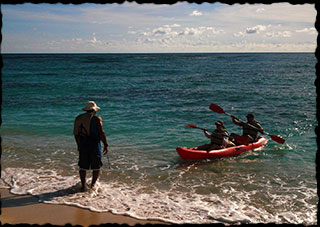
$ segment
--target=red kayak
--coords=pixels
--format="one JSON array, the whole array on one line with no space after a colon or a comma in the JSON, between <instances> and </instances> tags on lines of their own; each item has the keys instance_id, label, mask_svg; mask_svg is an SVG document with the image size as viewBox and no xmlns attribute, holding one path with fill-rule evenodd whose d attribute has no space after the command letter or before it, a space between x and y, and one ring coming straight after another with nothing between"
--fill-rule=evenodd
<instances>
[{"instance_id":1,"label":"red kayak","mask_svg":"<svg viewBox=\"0 0 320 227\"><path fill-rule=\"evenodd\" d=\"M267 144L267 139L263 137L261 137L257 142L251 143L247 145L240 145L217 150L205 151L207 150L197 150L198 147L193 147L189 148L185 147L177 147L176 150L182 159L187 160L208 159L226 157L235 156L248 151L256 149L262 147Z\"/></svg>"}]
</instances>

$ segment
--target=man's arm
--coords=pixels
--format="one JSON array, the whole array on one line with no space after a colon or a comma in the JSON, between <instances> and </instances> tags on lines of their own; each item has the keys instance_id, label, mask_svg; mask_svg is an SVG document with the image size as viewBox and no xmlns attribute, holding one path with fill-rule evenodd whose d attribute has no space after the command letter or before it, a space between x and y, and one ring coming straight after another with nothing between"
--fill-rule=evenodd
<instances>
[{"instance_id":1,"label":"man's arm","mask_svg":"<svg viewBox=\"0 0 320 227\"><path fill-rule=\"evenodd\" d=\"M256 122L256 128L259 129L258 131L263 134L265 134L265 132L263 128L262 127L259 122Z\"/></svg>"},{"instance_id":2,"label":"man's arm","mask_svg":"<svg viewBox=\"0 0 320 227\"><path fill-rule=\"evenodd\" d=\"M105 155L108 151L108 145L106 136L105 132L103 128L102 119L101 117L97 116L97 117L99 120L98 128L99 132L100 140L103 142L104 146L104 153Z\"/></svg>"},{"instance_id":3,"label":"man's arm","mask_svg":"<svg viewBox=\"0 0 320 227\"><path fill-rule=\"evenodd\" d=\"M77 150L80 151L80 139L78 133L79 124L78 123L78 116L74 121L74 127L73 132L74 136L77 146Z\"/></svg>"},{"instance_id":4,"label":"man's arm","mask_svg":"<svg viewBox=\"0 0 320 227\"><path fill-rule=\"evenodd\" d=\"M75 141L76 139L77 146L77 150L80 151L80 140L78 135L74 135Z\"/></svg>"},{"instance_id":5,"label":"man's arm","mask_svg":"<svg viewBox=\"0 0 320 227\"><path fill-rule=\"evenodd\" d=\"M241 126L241 121L240 121L233 115L231 115L231 116L233 123L239 126Z\"/></svg>"},{"instance_id":6,"label":"man's arm","mask_svg":"<svg viewBox=\"0 0 320 227\"><path fill-rule=\"evenodd\" d=\"M205 129L203 129L205 136L210 139L211 138L211 134Z\"/></svg>"}]
</instances>

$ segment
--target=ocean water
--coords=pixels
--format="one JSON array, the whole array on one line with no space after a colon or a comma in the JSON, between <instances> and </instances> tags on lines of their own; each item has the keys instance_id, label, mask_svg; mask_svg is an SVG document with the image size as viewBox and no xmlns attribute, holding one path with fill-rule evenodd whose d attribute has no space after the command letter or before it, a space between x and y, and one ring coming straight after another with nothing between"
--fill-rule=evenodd
<instances>
[{"instance_id":1,"label":"ocean water","mask_svg":"<svg viewBox=\"0 0 320 227\"><path fill-rule=\"evenodd\" d=\"M318 201L315 158L317 148L315 130L317 123L316 117L315 58L314 53L266 54L243 53L235 54L191 54L3 54L2 83L2 123L1 127L2 149L1 187L8 188L15 194L31 194L39 197L39 202L72 205L98 212L111 212L115 214L123 214L142 219L154 219L177 223L222 223L226 224L245 223L285 223L310 225L317 224L317 205ZM187 123L213 130L215 120L223 120L229 132L241 133L241 128L235 126L227 115L215 113L208 108L211 103L218 104L227 112L243 120L248 112L252 112L268 133L281 136L286 140L286 144L279 144L269 138L268 144L259 151L253 151L234 157L211 160L182 161L175 149L179 146L196 146L209 142L201 130L186 128ZM88 100L94 100L101 108L97 114L102 117L110 148L108 155L103 156L102 174L95 188L83 193L79 192L80 184L77 162L78 156L72 132L74 120ZM91 177L90 171L87 180L90 185Z\"/></svg>"}]
</instances>

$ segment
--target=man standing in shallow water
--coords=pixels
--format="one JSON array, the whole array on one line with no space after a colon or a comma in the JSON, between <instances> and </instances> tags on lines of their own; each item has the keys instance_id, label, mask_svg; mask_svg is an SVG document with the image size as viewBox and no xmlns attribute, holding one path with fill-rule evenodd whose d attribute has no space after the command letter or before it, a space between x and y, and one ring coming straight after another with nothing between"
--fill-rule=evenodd
<instances>
[{"instance_id":1,"label":"man standing in shallow water","mask_svg":"<svg viewBox=\"0 0 320 227\"><path fill-rule=\"evenodd\" d=\"M103 164L101 160L102 156L100 140L104 145L103 154L107 154L108 148L107 140L102 124L102 118L96 115L96 112L100 109L94 101L90 101L86 103L86 106L82 110L86 111L86 112L77 116L74 122L74 128L73 133L77 144L77 148L79 152L79 160L78 164L80 169L79 172L82 186L81 191L86 191L86 170L92 170L92 177L91 188L94 186L100 174L100 169Z\"/></svg>"}]
</instances>

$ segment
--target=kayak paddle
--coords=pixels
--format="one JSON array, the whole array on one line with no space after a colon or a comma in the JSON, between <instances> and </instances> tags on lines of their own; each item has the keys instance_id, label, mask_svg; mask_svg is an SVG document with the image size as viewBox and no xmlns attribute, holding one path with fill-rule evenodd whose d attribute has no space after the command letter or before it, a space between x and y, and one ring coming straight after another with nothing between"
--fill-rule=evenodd
<instances>
[{"instance_id":1,"label":"kayak paddle","mask_svg":"<svg viewBox=\"0 0 320 227\"><path fill-rule=\"evenodd\" d=\"M221 113L225 114L229 116L230 116L232 115L226 112L219 106L215 104L211 104L209 108L210 109L215 112L221 114ZM272 140L278 143L282 144L286 141L284 139L278 136L270 134L266 132L262 134L264 134L269 135ZM246 124L250 127L258 131L260 131L255 127L254 126L242 121L242 122Z\"/></svg>"},{"instance_id":2,"label":"kayak paddle","mask_svg":"<svg viewBox=\"0 0 320 227\"><path fill-rule=\"evenodd\" d=\"M196 126L197 125L191 124L187 124L189 125L185 125L185 127L193 128L197 128L203 130L207 130L205 128L201 128Z\"/></svg>"},{"instance_id":3,"label":"kayak paddle","mask_svg":"<svg viewBox=\"0 0 320 227\"><path fill-rule=\"evenodd\" d=\"M250 138L242 136L239 136L235 138L237 143L240 144L248 145L250 142ZM200 129L206 131L208 131L204 128L202 128L195 126L197 125L191 124L187 124L189 125L185 125L185 127L194 128ZM233 138L233 137L226 135L227 137L232 138Z\"/></svg>"}]
</instances>

